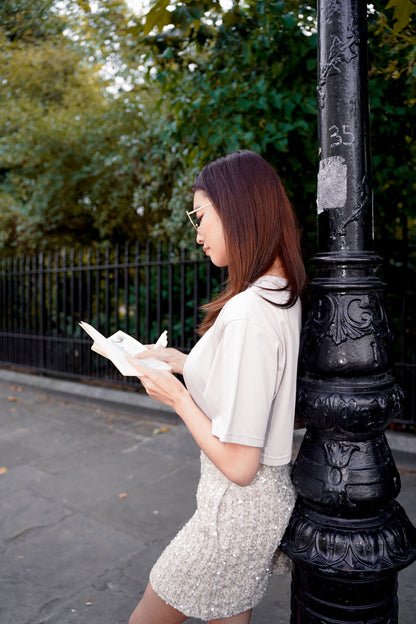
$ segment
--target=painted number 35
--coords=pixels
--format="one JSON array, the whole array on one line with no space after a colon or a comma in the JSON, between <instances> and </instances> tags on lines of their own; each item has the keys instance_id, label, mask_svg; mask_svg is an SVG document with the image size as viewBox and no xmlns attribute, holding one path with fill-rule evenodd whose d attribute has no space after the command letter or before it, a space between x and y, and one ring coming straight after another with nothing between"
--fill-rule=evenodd
<instances>
[{"instance_id":1,"label":"painted number 35","mask_svg":"<svg viewBox=\"0 0 416 624\"><path fill-rule=\"evenodd\" d=\"M342 125L341 130L338 126L334 125L329 128L330 138L334 140L330 145L331 149L332 148L339 145L344 145L348 146L354 144L354 136L350 129L350 125Z\"/></svg>"}]
</instances>

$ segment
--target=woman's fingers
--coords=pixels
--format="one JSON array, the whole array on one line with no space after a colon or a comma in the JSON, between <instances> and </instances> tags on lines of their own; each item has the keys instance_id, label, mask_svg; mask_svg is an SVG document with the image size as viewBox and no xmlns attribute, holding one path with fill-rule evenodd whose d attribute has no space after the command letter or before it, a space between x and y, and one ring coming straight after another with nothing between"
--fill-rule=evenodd
<instances>
[{"instance_id":1,"label":"woman's fingers","mask_svg":"<svg viewBox=\"0 0 416 624\"><path fill-rule=\"evenodd\" d=\"M167 349L162 347L158 348L154 348L150 346L149 346L146 351L141 351L134 355L135 358L140 359L145 359L149 357L155 357L160 360L164 361L163 356L167 354L163 352L167 351L165 350Z\"/></svg>"},{"instance_id":2,"label":"woman's fingers","mask_svg":"<svg viewBox=\"0 0 416 624\"><path fill-rule=\"evenodd\" d=\"M186 361L187 355L174 348L166 347L156 347L139 353L135 356L138 360L145 359L149 357L154 357L163 362L169 364L174 372L177 373L182 374L185 361Z\"/></svg>"},{"instance_id":3,"label":"woman's fingers","mask_svg":"<svg viewBox=\"0 0 416 624\"><path fill-rule=\"evenodd\" d=\"M137 376L142 377L146 374L149 369L144 365L139 362L138 361L136 357L133 357L128 354L124 355L131 365L135 368L137 372Z\"/></svg>"},{"instance_id":4,"label":"woman's fingers","mask_svg":"<svg viewBox=\"0 0 416 624\"><path fill-rule=\"evenodd\" d=\"M184 386L171 372L152 369L139 362L138 360L126 354L126 359L130 362L137 372L137 376L139 377L148 395L152 398L170 407L175 408L175 403L182 395L185 390Z\"/></svg>"}]
</instances>

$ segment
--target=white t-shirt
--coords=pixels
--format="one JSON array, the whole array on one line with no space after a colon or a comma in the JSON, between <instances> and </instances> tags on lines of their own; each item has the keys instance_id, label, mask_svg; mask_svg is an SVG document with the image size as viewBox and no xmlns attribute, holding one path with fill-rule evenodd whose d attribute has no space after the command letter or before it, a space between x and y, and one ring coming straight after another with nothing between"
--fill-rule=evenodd
<instances>
[{"instance_id":1,"label":"white t-shirt","mask_svg":"<svg viewBox=\"0 0 416 624\"><path fill-rule=\"evenodd\" d=\"M260 462L267 465L285 465L291 460L296 391L297 365L301 324L301 306L299 300L291 308L281 308L272 303L286 303L288 296L288 291L265 290L280 288L286 284L286 279L266 275L255 282L252 286L230 299L222 309L214 324L202 337L191 351L186 361L183 373L186 385L197 405L212 420L212 433L222 441L263 448Z\"/></svg>"}]
</instances>

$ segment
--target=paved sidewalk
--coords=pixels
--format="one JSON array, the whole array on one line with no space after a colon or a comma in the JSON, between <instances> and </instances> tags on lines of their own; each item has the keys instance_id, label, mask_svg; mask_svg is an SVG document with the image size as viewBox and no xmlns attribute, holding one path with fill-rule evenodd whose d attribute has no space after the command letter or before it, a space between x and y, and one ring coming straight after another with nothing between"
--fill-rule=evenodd
<instances>
[{"instance_id":1,"label":"paved sidewalk","mask_svg":"<svg viewBox=\"0 0 416 624\"><path fill-rule=\"evenodd\" d=\"M151 566L165 545L194 510L195 491L199 473L199 452L193 440L171 411L161 409L147 398L134 393L119 392L0 370L0 545L1 561L0 584L0 623L6 624L127 624L129 615L143 592ZM415 437L389 434L389 439L402 480L402 491L398 500L416 525L416 442ZM254 612L252 624L289 623L290 577L273 577L266 597ZM416 609L416 564L399 574L400 624L414 624Z\"/></svg>"}]
</instances>

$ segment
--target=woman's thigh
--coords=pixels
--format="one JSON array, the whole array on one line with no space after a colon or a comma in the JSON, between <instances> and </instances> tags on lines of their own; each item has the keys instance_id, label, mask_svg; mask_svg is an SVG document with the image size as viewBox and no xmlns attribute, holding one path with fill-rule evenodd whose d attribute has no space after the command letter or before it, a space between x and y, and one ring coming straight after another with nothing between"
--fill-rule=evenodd
<instances>
[{"instance_id":1,"label":"woman's thigh","mask_svg":"<svg viewBox=\"0 0 416 624\"><path fill-rule=\"evenodd\" d=\"M180 624L188 619L184 614L167 604L155 593L149 583L142 598L133 612L130 617L129 624Z\"/></svg>"},{"instance_id":2,"label":"woman's thigh","mask_svg":"<svg viewBox=\"0 0 416 624\"><path fill-rule=\"evenodd\" d=\"M129 624L181 624L189 618L163 601L154 591L149 583L142 598L131 615L129 620ZM249 610L240 614L230 617L210 620L208 624L249 624L252 610Z\"/></svg>"}]
</instances>

